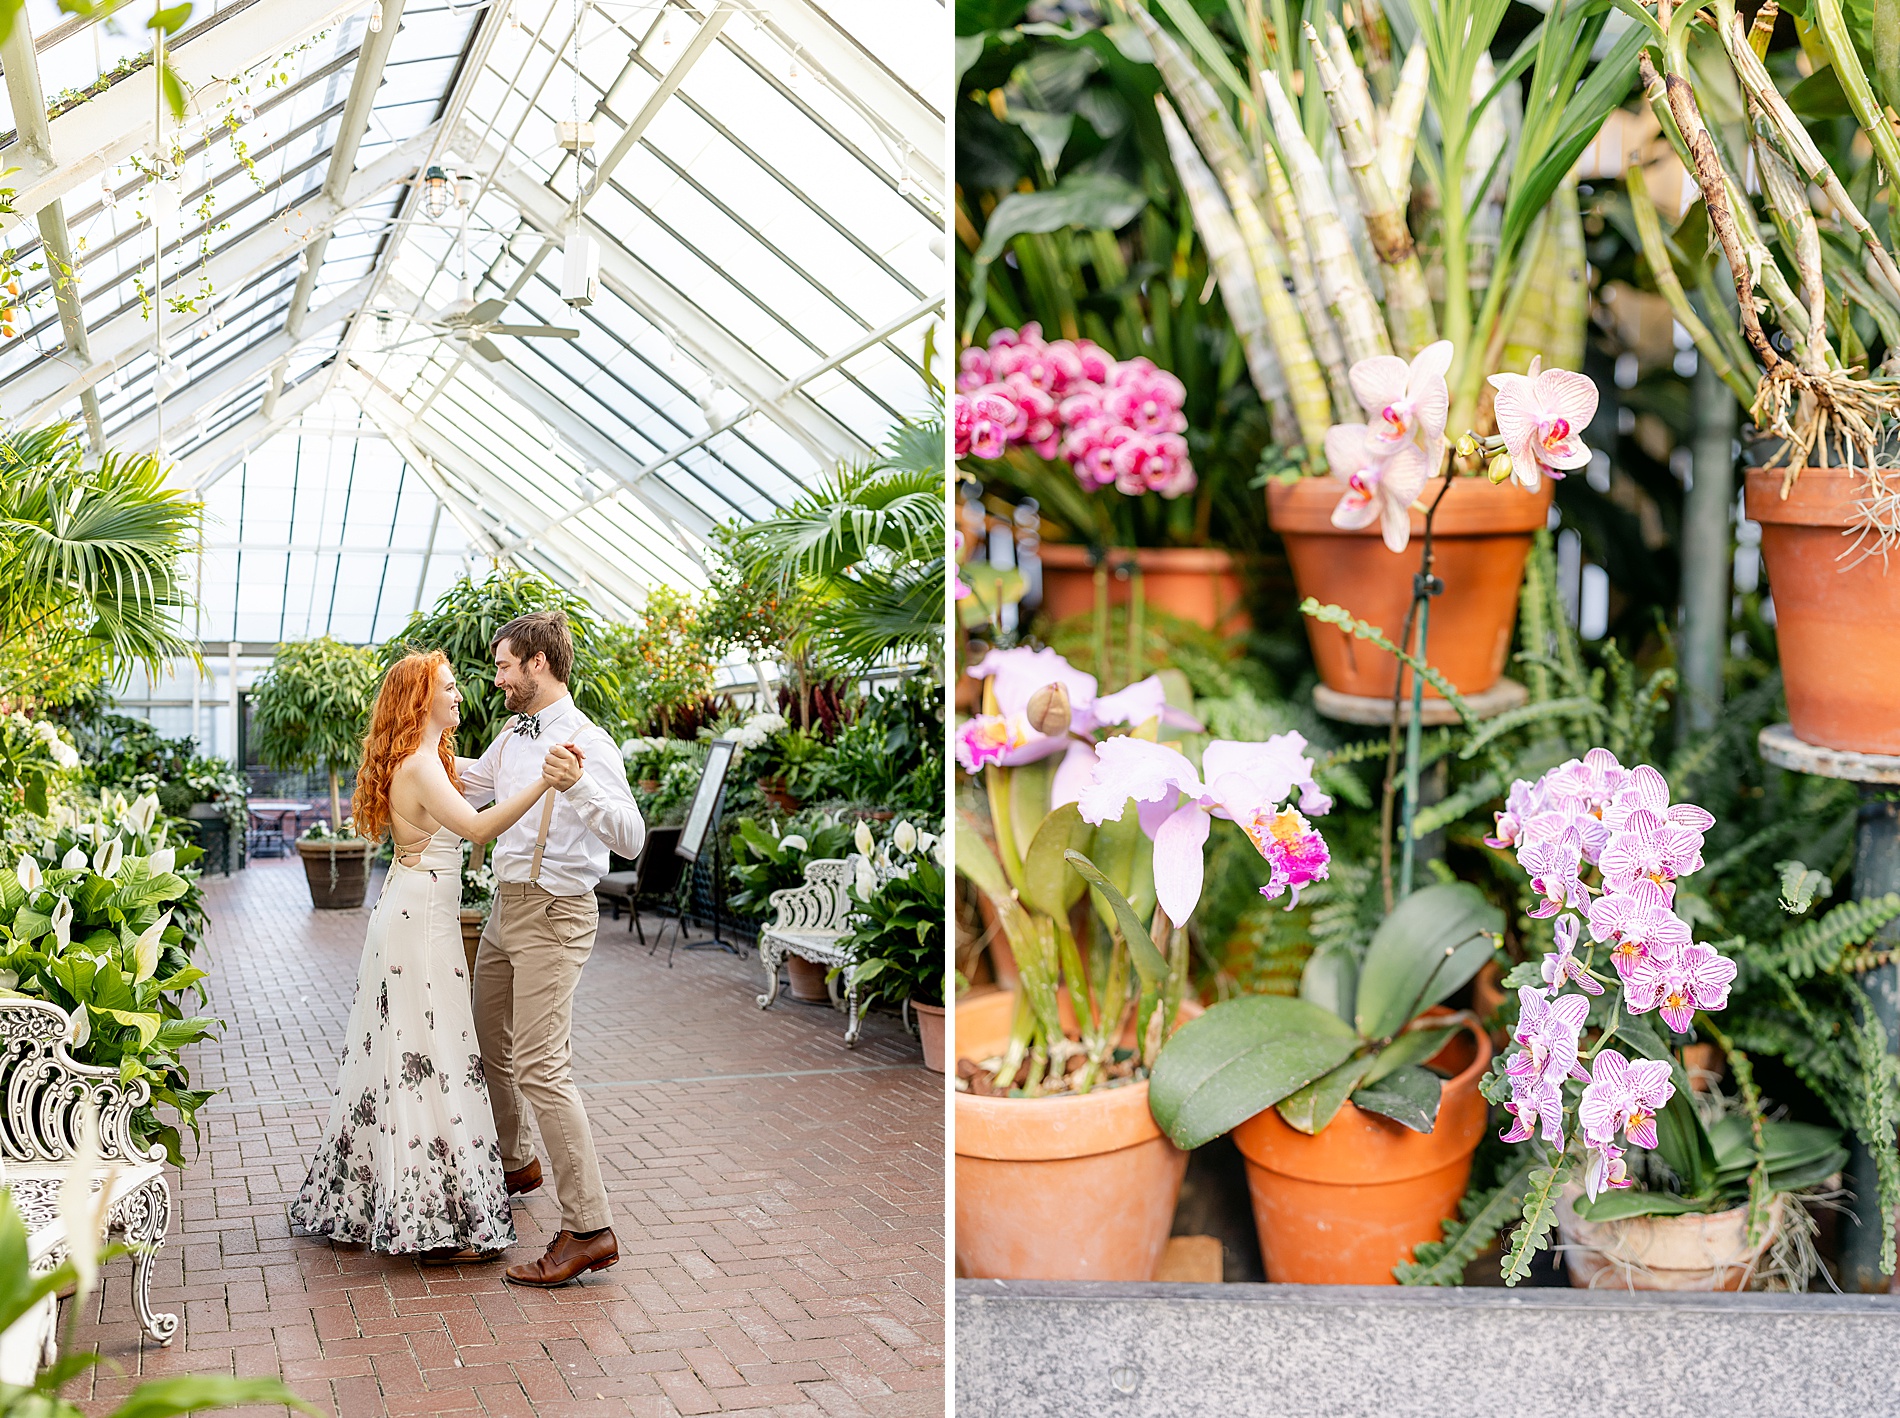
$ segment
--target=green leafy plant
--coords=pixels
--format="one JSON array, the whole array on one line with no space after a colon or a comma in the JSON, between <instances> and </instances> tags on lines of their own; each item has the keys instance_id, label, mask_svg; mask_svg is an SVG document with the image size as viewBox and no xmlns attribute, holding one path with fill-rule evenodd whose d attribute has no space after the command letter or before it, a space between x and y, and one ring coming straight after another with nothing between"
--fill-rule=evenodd
<instances>
[{"instance_id":1,"label":"green leafy plant","mask_svg":"<svg viewBox=\"0 0 1900 1418\"><path fill-rule=\"evenodd\" d=\"M536 611L563 610L574 641L575 661L570 688L577 707L598 725L621 724L620 687L612 665L602 650L600 625L586 599L530 572L498 569L479 582L465 576L449 588L428 611L415 613L400 631L380 648L380 665L384 671L410 651L440 650L450 659L462 697L462 717L456 740L464 756L478 757L501 730L509 715L493 683L495 668L490 646L497 630L518 616Z\"/></svg>"},{"instance_id":2,"label":"green leafy plant","mask_svg":"<svg viewBox=\"0 0 1900 1418\"><path fill-rule=\"evenodd\" d=\"M280 646L269 669L257 679L252 691L257 754L262 762L274 769L328 773L331 799L330 823L342 822L339 777L357 766L380 673L375 652L365 647L348 645L326 636Z\"/></svg>"},{"instance_id":3,"label":"green leafy plant","mask_svg":"<svg viewBox=\"0 0 1900 1418\"><path fill-rule=\"evenodd\" d=\"M842 860L851 850L852 826L821 813L799 813L769 827L754 818L738 818L734 827L731 878L737 888L727 901L734 912L762 918L769 913L772 892L805 885L804 867L813 860Z\"/></svg>"},{"instance_id":4,"label":"green leafy plant","mask_svg":"<svg viewBox=\"0 0 1900 1418\"><path fill-rule=\"evenodd\" d=\"M866 1002L880 997L897 1003L907 999L933 1005L943 1005L945 956L944 919L945 877L934 836L907 834L908 823L899 823L883 855L889 866L852 886L852 932L841 945L854 953L848 975ZM867 895L861 888L875 886Z\"/></svg>"},{"instance_id":5,"label":"green leafy plant","mask_svg":"<svg viewBox=\"0 0 1900 1418\"><path fill-rule=\"evenodd\" d=\"M654 586L635 624L610 626L600 636L600 654L612 668L620 686L624 721L666 737L679 714L709 698L715 686L714 666L717 658L708 642L699 606L693 597L667 586Z\"/></svg>"}]
</instances>

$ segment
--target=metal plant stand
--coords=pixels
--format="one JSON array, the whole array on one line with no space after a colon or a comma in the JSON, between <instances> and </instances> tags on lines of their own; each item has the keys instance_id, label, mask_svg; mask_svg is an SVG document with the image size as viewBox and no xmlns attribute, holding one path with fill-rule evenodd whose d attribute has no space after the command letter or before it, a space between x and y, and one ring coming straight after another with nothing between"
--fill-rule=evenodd
<instances>
[{"instance_id":1,"label":"metal plant stand","mask_svg":"<svg viewBox=\"0 0 1900 1418\"><path fill-rule=\"evenodd\" d=\"M1768 726L1759 734L1759 749L1765 761L1793 771L1854 782L1861 786L1853 885L1858 899L1900 891L1900 797L1891 790L1900 786L1900 755L1863 754L1811 745L1795 737L1789 724ZM1847 1229L1842 1248L1842 1283L1849 1291L1885 1292L1890 1284L1879 1268L1882 1231L1875 1160L1857 1141L1852 1145L1848 1176L1854 1196L1853 1212L1858 1224ZM1900 1053L1900 964L1888 963L1868 971L1860 978L1892 1049ZM1885 927L1880 938L1893 948L1900 948L1900 920Z\"/></svg>"}]
</instances>

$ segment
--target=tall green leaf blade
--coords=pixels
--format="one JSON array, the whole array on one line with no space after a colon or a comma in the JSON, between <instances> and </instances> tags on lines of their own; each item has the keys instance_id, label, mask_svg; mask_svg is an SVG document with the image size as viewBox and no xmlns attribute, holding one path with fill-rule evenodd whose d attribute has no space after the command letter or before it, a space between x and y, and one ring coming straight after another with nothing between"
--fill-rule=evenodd
<instances>
[{"instance_id":1,"label":"tall green leaf blade","mask_svg":"<svg viewBox=\"0 0 1900 1418\"><path fill-rule=\"evenodd\" d=\"M1087 851L1093 829L1081 819L1077 806L1071 802L1053 810L1038 824L1024 858L1024 883L1021 895L1025 905L1053 918L1065 919L1086 885L1065 859L1068 850Z\"/></svg>"},{"instance_id":2,"label":"tall green leaf blade","mask_svg":"<svg viewBox=\"0 0 1900 1418\"><path fill-rule=\"evenodd\" d=\"M1081 852L1070 850L1065 853L1066 859L1080 875L1108 904L1130 950L1130 957L1148 989L1157 988L1166 979L1169 968L1167 961L1156 948L1149 933L1118 888Z\"/></svg>"},{"instance_id":3,"label":"tall green leaf blade","mask_svg":"<svg viewBox=\"0 0 1900 1418\"><path fill-rule=\"evenodd\" d=\"M1355 1020L1360 1033L1370 1040L1395 1035L1410 1019L1468 982L1491 956L1495 938L1503 927L1503 914L1469 883L1437 884L1417 891L1400 901L1375 932L1359 972Z\"/></svg>"},{"instance_id":4,"label":"tall green leaf blade","mask_svg":"<svg viewBox=\"0 0 1900 1418\"><path fill-rule=\"evenodd\" d=\"M1150 1080L1150 1106L1157 1121L1178 1147L1194 1148L1227 1131L1343 1063L1360 1044L1352 1029L1331 1013L1305 1001L1279 996L1248 996L1217 1004L1198 1018L1185 1023L1162 1050Z\"/></svg>"}]
</instances>

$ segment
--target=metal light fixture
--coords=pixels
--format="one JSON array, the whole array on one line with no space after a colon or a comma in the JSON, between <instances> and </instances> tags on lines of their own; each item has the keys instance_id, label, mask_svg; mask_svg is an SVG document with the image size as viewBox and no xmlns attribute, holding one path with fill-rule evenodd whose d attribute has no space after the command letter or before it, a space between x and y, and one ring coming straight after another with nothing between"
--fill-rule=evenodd
<instances>
[{"instance_id":1,"label":"metal light fixture","mask_svg":"<svg viewBox=\"0 0 1900 1418\"><path fill-rule=\"evenodd\" d=\"M447 211L449 199L449 182L447 174L440 165L431 165L425 175L425 205L428 216L435 220L441 218Z\"/></svg>"},{"instance_id":2,"label":"metal light fixture","mask_svg":"<svg viewBox=\"0 0 1900 1418\"><path fill-rule=\"evenodd\" d=\"M384 18L382 0L372 0L371 8L369 13L368 28L371 33L380 33L383 28Z\"/></svg>"},{"instance_id":3,"label":"metal light fixture","mask_svg":"<svg viewBox=\"0 0 1900 1418\"><path fill-rule=\"evenodd\" d=\"M472 206L476 198L478 183L472 174L459 174L456 179L456 199L459 206L468 208Z\"/></svg>"}]
</instances>

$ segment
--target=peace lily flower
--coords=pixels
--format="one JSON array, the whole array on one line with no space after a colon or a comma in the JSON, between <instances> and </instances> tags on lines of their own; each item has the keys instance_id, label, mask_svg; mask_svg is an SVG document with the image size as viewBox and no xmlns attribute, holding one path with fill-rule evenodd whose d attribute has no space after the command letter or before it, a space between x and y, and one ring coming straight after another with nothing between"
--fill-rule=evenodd
<instances>
[{"instance_id":1,"label":"peace lily flower","mask_svg":"<svg viewBox=\"0 0 1900 1418\"><path fill-rule=\"evenodd\" d=\"M110 879L116 875L122 863L124 854L122 839L115 835L102 845L92 859L92 867L100 876Z\"/></svg>"},{"instance_id":2,"label":"peace lily flower","mask_svg":"<svg viewBox=\"0 0 1900 1418\"><path fill-rule=\"evenodd\" d=\"M71 946L71 930L74 917L74 908L70 900L62 894L57 900L50 915L51 924L57 941L58 951L62 953Z\"/></svg>"},{"instance_id":3,"label":"peace lily flower","mask_svg":"<svg viewBox=\"0 0 1900 1418\"><path fill-rule=\"evenodd\" d=\"M1737 972L1736 961L1720 955L1713 946L1696 942L1687 945L1672 959L1647 959L1634 969L1626 983L1626 1005L1632 1015L1644 1013L1654 1007L1673 1031L1684 1034L1689 1030L1695 1009L1718 1010L1726 1006L1729 987Z\"/></svg>"},{"instance_id":4,"label":"peace lily flower","mask_svg":"<svg viewBox=\"0 0 1900 1418\"><path fill-rule=\"evenodd\" d=\"M82 847L75 845L65 855L60 862L63 869L70 870L81 870L87 868L89 861L88 856Z\"/></svg>"},{"instance_id":5,"label":"peace lily flower","mask_svg":"<svg viewBox=\"0 0 1900 1418\"><path fill-rule=\"evenodd\" d=\"M877 893L879 883L876 872L867 858L861 857L856 862L854 886L859 900L867 901Z\"/></svg>"},{"instance_id":6,"label":"peace lily flower","mask_svg":"<svg viewBox=\"0 0 1900 1418\"><path fill-rule=\"evenodd\" d=\"M168 873L174 870L176 859L175 848L165 847L151 854L148 860L149 870L155 875Z\"/></svg>"},{"instance_id":7,"label":"peace lily flower","mask_svg":"<svg viewBox=\"0 0 1900 1418\"><path fill-rule=\"evenodd\" d=\"M898 822L893 833L893 843L899 852L907 856L913 853L917 846L917 834L915 828L907 820Z\"/></svg>"},{"instance_id":8,"label":"peace lily flower","mask_svg":"<svg viewBox=\"0 0 1900 1418\"><path fill-rule=\"evenodd\" d=\"M1596 385L1583 374L1557 369L1541 370L1541 356L1535 356L1527 374L1500 373L1490 376L1489 382L1497 391L1493 407L1497 427L1511 460L1513 476L1528 490L1536 491L1545 472L1556 478L1590 463L1590 453L1580 437L1599 405Z\"/></svg>"},{"instance_id":9,"label":"peace lily flower","mask_svg":"<svg viewBox=\"0 0 1900 1418\"><path fill-rule=\"evenodd\" d=\"M91 1031L89 1010L83 1003L74 1012L72 1041L70 1047L75 1048L83 1047L89 1040Z\"/></svg>"},{"instance_id":10,"label":"peace lily flower","mask_svg":"<svg viewBox=\"0 0 1900 1418\"><path fill-rule=\"evenodd\" d=\"M122 821L137 833L142 834L150 830L159 806L157 796L147 793L134 801L126 811Z\"/></svg>"},{"instance_id":11,"label":"peace lily flower","mask_svg":"<svg viewBox=\"0 0 1900 1418\"><path fill-rule=\"evenodd\" d=\"M809 850L808 840L800 834L788 834L780 840L780 851L794 850L804 852Z\"/></svg>"},{"instance_id":12,"label":"peace lily flower","mask_svg":"<svg viewBox=\"0 0 1900 1418\"><path fill-rule=\"evenodd\" d=\"M1324 845L1295 812L1293 821L1274 826L1282 804L1298 789L1301 808L1319 815L1329 810L1332 802L1313 781L1313 761L1302 753L1307 743L1299 733L1285 733L1261 743L1214 740L1204 748L1200 773L1176 746L1128 736L1113 737L1095 746L1095 770L1075 799L1082 819L1092 824L1120 820L1131 799L1135 803L1142 829L1153 841L1153 864L1158 902L1172 922L1184 923L1197 905L1204 881L1203 851L1214 816L1238 822L1271 865L1281 890L1293 889L1325 873Z\"/></svg>"},{"instance_id":13,"label":"peace lily flower","mask_svg":"<svg viewBox=\"0 0 1900 1418\"><path fill-rule=\"evenodd\" d=\"M872 833L865 820L859 819L854 832L853 841L859 853L868 858L874 851L875 845Z\"/></svg>"},{"instance_id":14,"label":"peace lily flower","mask_svg":"<svg viewBox=\"0 0 1900 1418\"><path fill-rule=\"evenodd\" d=\"M136 938L131 949L135 972L135 983L151 978L155 974L162 945L162 936L172 917L172 911L168 909L156 921Z\"/></svg>"},{"instance_id":15,"label":"peace lily flower","mask_svg":"<svg viewBox=\"0 0 1900 1418\"><path fill-rule=\"evenodd\" d=\"M16 866L16 878L23 889L29 894L39 890L43 884L43 875L37 860L30 854L22 857Z\"/></svg>"},{"instance_id":16,"label":"peace lily flower","mask_svg":"<svg viewBox=\"0 0 1900 1418\"><path fill-rule=\"evenodd\" d=\"M1548 990L1554 995L1568 983L1575 982L1588 994L1601 996L1604 987L1594 979L1584 965L1575 958L1574 952L1580 927L1576 916L1565 914L1558 919L1555 926L1556 949L1545 956L1542 965L1542 975Z\"/></svg>"},{"instance_id":17,"label":"peace lily flower","mask_svg":"<svg viewBox=\"0 0 1900 1418\"><path fill-rule=\"evenodd\" d=\"M1633 1062L1614 1048L1602 1048L1592 1061L1591 1080L1583 1090L1578 1116L1586 1140L1599 1147L1612 1141L1619 1130L1625 1131L1629 1142L1651 1150L1658 1146L1656 1115L1675 1093L1667 1061L1640 1059Z\"/></svg>"}]
</instances>

